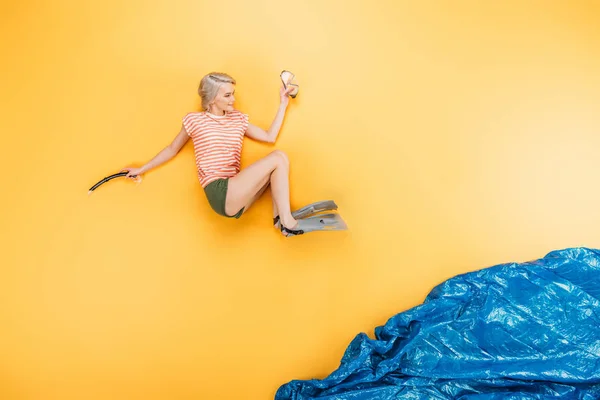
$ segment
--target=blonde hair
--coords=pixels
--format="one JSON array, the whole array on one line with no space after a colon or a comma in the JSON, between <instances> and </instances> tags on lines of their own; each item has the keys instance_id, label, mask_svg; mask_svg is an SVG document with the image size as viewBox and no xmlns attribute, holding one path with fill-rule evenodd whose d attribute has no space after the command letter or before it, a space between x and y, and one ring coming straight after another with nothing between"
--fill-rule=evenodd
<instances>
[{"instance_id":1,"label":"blonde hair","mask_svg":"<svg viewBox=\"0 0 600 400\"><path fill-rule=\"evenodd\" d=\"M219 90L220 86L224 83L230 83L235 85L236 83L235 79L228 75L228 74L216 72L212 72L204 76L201 81L198 90L198 92L201 98L202 106L203 110L208 111L210 103L216 96Z\"/></svg>"}]
</instances>

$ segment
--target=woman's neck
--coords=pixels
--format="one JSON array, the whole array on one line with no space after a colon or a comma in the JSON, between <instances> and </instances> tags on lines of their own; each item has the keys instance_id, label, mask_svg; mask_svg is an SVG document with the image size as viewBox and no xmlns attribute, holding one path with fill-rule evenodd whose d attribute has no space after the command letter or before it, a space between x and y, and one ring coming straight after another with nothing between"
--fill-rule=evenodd
<instances>
[{"instance_id":1,"label":"woman's neck","mask_svg":"<svg viewBox=\"0 0 600 400\"><path fill-rule=\"evenodd\" d=\"M226 114L225 110L222 110L214 108L210 108L207 112L215 116L223 116Z\"/></svg>"}]
</instances>

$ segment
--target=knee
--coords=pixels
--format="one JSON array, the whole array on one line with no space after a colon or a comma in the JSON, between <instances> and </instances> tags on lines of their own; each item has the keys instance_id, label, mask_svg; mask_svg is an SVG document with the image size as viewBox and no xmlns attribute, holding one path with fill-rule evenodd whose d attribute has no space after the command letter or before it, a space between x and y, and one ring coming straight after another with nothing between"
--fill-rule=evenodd
<instances>
[{"instance_id":1,"label":"knee","mask_svg":"<svg viewBox=\"0 0 600 400\"><path fill-rule=\"evenodd\" d=\"M271 153L271 154L277 161L278 165L283 166L281 167L289 168L289 159L286 153L281 150L276 150Z\"/></svg>"}]
</instances>

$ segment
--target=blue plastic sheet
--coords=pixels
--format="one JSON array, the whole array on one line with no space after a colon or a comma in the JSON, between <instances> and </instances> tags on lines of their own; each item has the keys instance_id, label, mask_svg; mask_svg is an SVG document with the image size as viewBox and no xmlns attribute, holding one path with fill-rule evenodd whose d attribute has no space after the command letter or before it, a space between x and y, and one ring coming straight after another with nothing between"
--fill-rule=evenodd
<instances>
[{"instance_id":1,"label":"blue plastic sheet","mask_svg":"<svg viewBox=\"0 0 600 400\"><path fill-rule=\"evenodd\" d=\"M276 400L334 399L339 400L434 399L600 399L600 251L583 248L572 248L549 253L546 257L531 262L504 264L457 276L444 282L432 290L421 305L396 315L375 330L375 340L361 333L349 344L338 369L324 379L294 380L280 387L275 396Z\"/></svg>"}]
</instances>

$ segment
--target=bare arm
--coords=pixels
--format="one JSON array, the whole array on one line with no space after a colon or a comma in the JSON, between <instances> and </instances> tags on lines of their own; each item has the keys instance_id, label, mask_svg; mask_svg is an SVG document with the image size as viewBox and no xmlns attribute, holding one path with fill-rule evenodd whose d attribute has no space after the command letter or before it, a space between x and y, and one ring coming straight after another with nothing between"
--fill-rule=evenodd
<instances>
[{"instance_id":1,"label":"bare arm","mask_svg":"<svg viewBox=\"0 0 600 400\"><path fill-rule=\"evenodd\" d=\"M141 168L124 168L123 171L129 171L128 177L140 175L168 161L174 157L188 141L189 137L184 127L182 126L180 131L171 143L162 150Z\"/></svg>"},{"instance_id":2,"label":"bare arm","mask_svg":"<svg viewBox=\"0 0 600 400\"><path fill-rule=\"evenodd\" d=\"M245 134L251 138L260 141L270 143L275 143L279 134L284 118L289 101L288 95L294 88L290 86L287 90L282 87L280 91L281 101L274 119L269 129L266 131L256 126L249 124Z\"/></svg>"},{"instance_id":3,"label":"bare arm","mask_svg":"<svg viewBox=\"0 0 600 400\"><path fill-rule=\"evenodd\" d=\"M261 128L251 124L248 124L248 127L246 131L246 135L251 138L255 140L270 143L275 143L282 125L286 109L286 106L280 105L277 112L273 122L268 130L266 131Z\"/></svg>"}]
</instances>

